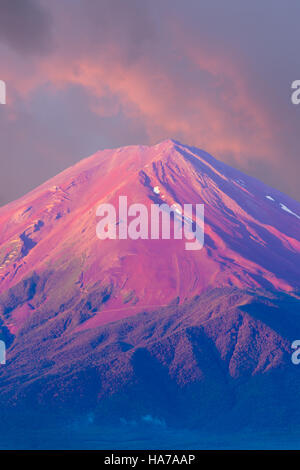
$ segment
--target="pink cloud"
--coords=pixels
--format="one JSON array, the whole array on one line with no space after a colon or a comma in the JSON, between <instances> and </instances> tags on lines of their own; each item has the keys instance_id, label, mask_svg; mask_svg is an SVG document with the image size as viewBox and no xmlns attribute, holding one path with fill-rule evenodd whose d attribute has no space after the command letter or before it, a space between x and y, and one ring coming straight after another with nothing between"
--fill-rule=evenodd
<instances>
[{"instance_id":1,"label":"pink cloud","mask_svg":"<svg viewBox=\"0 0 300 470\"><path fill-rule=\"evenodd\" d=\"M72 13L60 10L56 3L53 12L56 28L56 47L45 56L23 60L3 49L7 60L4 64L3 72L15 94L26 102L40 88L47 85L49 89L63 91L74 85L81 86L90 95L89 108L97 116L112 118L122 112L133 125L142 123L148 135L148 143L154 143L167 137L172 137L203 148L221 159L260 176L261 165L268 165L278 174L283 166L282 153L286 140L280 134L280 122L267 102L260 99L253 80L249 75L244 59L221 43L200 41L195 34L188 31L185 24L171 17L165 21L165 30L163 38L158 34L148 18L143 18L138 26L130 16L132 12L125 13L124 25L120 14L115 20L114 28L101 33L104 23L93 29L92 20L86 16L80 21L80 8L73 7ZM265 178L272 185L273 177L271 172ZM291 180L281 185L283 190L291 184ZM11 97L11 109L14 110L14 93ZM136 3L134 12L141 14ZM119 9L122 3L114 0ZM142 49L138 47L139 40L143 45ZM97 8L95 3L91 13ZM106 99L108 95L114 99Z\"/></svg>"}]
</instances>

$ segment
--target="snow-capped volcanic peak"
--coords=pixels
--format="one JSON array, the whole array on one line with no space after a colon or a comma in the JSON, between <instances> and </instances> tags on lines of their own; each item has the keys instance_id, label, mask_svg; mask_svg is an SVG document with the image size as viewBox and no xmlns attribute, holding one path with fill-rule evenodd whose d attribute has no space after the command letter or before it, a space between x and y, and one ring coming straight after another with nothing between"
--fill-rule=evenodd
<instances>
[{"instance_id":1,"label":"snow-capped volcanic peak","mask_svg":"<svg viewBox=\"0 0 300 470\"><path fill-rule=\"evenodd\" d=\"M206 423L226 424L225 429L251 423L278 423L286 416L299 420L298 374L291 360L291 341L300 335L299 305L300 275L300 204L281 193L215 159L204 151L169 140L152 147L136 146L101 151L73 166L18 200L0 209L0 337L7 345L6 365L0 368L0 399L3 410L12 407L14 418L22 408L31 420L34 411L40 413L39 418L65 411L67 424L75 413L93 412L101 425L111 419L135 422L143 416L159 416L168 423L172 420L186 429L188 424L198 424L202 434ZM128 204L139 203L149 208L153 203L175 207L171 227L181 219L183 204L204 204L204 245L202 249L187 252L184 239L99 239L95 233L98 222L97 209L100 204L111 203L117 210L120 196L127 196ZM109 225L124 231L127 219L124 214ZM79 424L84 422L84 415L80 414ZM194 222L190 218L187 224L191 228Z\"/></svg>"},{"instance_id":2,"label":"snow-capped volcanic peak","mask_svg":"<svg viewBox=\"0 0 300 470\"><path fill-rule=\"evenodd\" d=\"M101 151L71 167L20 199L0 209L1 234L0 239L0 288L4 293L35 273L41 281L45 278L43 300L39 301L39 308L58 308L74 296L84 297L99 282L103 288L105 299L85 321L77 320L82 329L133 314L139 309L148 306L165 305L175 298L179 298L181 302L213 287L235 286L245 288L269 287L289 291L299 288L300 270L300 204L279 192L215 159L204 151L170 140L152 147L134 146ZM186 204L205 204L205 240L203 250L187 252L183 240L99 240L96 235L97 216L96 211L99 204L107 202L116 205L121 195L127 195L128 203L159 204L177 204L178 208ZM35 302L25 301L10 310L8 322L10 331L16 332L31 314ZM57 282L69 288L57 289Z\"/></svg>"}]
</instances>

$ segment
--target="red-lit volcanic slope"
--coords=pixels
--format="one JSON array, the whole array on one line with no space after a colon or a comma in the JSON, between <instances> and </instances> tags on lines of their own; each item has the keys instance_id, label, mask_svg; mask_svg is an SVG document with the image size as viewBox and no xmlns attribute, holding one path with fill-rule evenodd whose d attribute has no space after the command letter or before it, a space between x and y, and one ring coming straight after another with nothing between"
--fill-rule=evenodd
<instances>
[{"instance_id":1,"label":"red-lit volcanic slope","mask_svg":"<svg viewBox=\"0 0 300 470\"><path fill-rule=\"evenodd\" d=\"M224 386L228 395L227 379L245 374L251 375L282 366L284 359L290 362L290 341L299 326L297 292L300 286L300 204L278 191L216 160L204 151L168 140L152 147L136 146L101 151L73 166L18 200L0 209L0 330L8 345L7 364L0 369L0 377L5 383L0 392L6 400L15 403L27 394L38 395L40 401L71 401L78 391L93 397L93 404L131 383L139 383L141 373L132 372L143 368L139 347L147 352L143 362L151 362L153 357L176 384L202 383L206 375L213 388L203 385L203 397ZM185 240L99 240L96 235L96 209L100 203L108 202L117 205L119 195L128 195L128 203L144 203L149 207L151 203L202 203L205 207L205 247L198 251L185 251ZM286 312L291 312L294 324L285 324Z\"/></svg>"}]
</instances>

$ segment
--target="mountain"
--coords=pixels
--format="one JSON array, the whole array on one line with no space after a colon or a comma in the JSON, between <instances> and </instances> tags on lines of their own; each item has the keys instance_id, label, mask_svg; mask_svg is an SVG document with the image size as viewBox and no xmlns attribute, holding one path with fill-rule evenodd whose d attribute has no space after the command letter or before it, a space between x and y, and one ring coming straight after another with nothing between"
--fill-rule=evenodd
<instances>
[{"instance_id":1,"label":"mountain","mask_svg":"<svg viewBox=\"0 0 300 470\"><path fill-rule=\"evenodd\" d=\"M7 364L0 367L0 397L6 412L51 415L57 414L80 415L92 412L97 423L139 420L146 416L174 426L213 427L269 426L277 430L299 422L300 410L294 390L300 385L300 370L291 361L291 342L300 337L300 204L278 191L218 161L203 151L170 139L152 147L136 146L100 151L66 170L18 200L0 208L0 338L7 344ZM117 239L98 240L96 207L107 202L117 207L119 197L126 195L129 203L140 203L149 208L151 204L204 204L205 214L204 246L201 250L189 251L185 249L185 240Z\"/></svg>"}]
</instances>

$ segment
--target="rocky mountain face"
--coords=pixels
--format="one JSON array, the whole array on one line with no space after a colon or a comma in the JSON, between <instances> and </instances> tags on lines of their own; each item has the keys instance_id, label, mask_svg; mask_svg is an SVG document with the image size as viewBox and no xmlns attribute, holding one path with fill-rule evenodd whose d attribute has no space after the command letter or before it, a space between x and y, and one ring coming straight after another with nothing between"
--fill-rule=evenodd
<instances>
[{"instance_id":1,"label":"rocky mountain face","mask_svg":"<svg viewBox=\"0 0 300 470\"><path fill-rule=\"evenodd\" d=\"M173 425L198 426L252 426L268 425L280 428L299 421L300 409L295 392L300 386L300 370L291 361L291 342L300 338L300 204L287 196L216 160L204 151L169 140L152 147L137 146L101 151L68 169L20 199L0 209L0 338L7 344L7 364L0 367L0 398L6 410L34 410L40 413L94 413L98 422L137 419L142 416L153 416ZM101 240L96 236L97 206L107 202L117 207L119 197L126 195L129 204L138 203L150 208L151 204L205 204L204 246L201 250L187 251L184 240L143 239Z\"/></svg>"}]
</instances>

